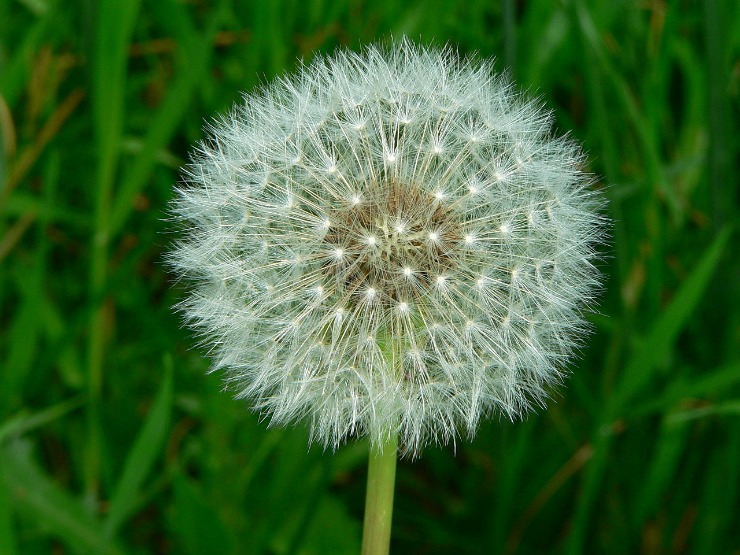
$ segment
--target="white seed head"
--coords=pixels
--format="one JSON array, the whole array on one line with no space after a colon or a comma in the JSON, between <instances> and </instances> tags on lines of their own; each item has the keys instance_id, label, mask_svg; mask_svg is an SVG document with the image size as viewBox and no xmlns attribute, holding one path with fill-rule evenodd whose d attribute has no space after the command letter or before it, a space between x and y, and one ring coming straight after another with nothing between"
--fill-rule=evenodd
<instances>
[{"instance_id":1,"label":"white seed head","mask_svg":"<svg viewBox=\"0 0 740 555\"><path fill-rule=\"evenodd\" d=\"M195 153L170 210L184 233L168 259L173 269L193 286L180 307L189 323L198 329L233 391L278 425L308 419L314 440L335 447L351 435L366 436L376 446L395 430L403 451L413 456L429 443L447 443L461 433L473 436L482 417L498 413L514 419L546 399L548 388L562 379L566 363L586 331L582 315L598 288L595 247L604 240L603 200L589 188L591 177L581 172L582 151L570 141L550 135L551 118L537 103L524 98L486 62L460 58L452 49L427 49L403 40L387 47L369 46L361 54L345 51L317 60L247 98L209 128L209 135Z\"/></svg>"}]
</instances>

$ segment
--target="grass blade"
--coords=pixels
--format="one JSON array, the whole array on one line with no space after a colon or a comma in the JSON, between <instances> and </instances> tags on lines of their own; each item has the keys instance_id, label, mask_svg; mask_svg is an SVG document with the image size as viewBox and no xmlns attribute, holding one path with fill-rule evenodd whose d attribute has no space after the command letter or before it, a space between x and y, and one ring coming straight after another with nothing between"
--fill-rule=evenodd
<instances>
[{"instance_id":1,"label":"grass blade","mask_svg":"<svg viewBox=\"0 0 740 555\"><path fill-rule=\"evenodd\" d=\"M16 509L63 542L73 553L94 553L98 555L121 555L125 552L102 533L101 524L87 512L78 500L67 493L39 468L32 459L29 442L18 440L0 450L4 472L0 478L11 495Z\"/></svg>"},{"instance_id":2,"label":"grass blade","mask_svg":"<svg viewBox=\"0 0 740 555\"><path fill-rule=\"evenodd\" d=\"M212 47L214 30L207 30L204 37L199 37L187 12L179 3L171 2L166 5L170 12L170 17L177 22L176 29L181 34L178 38L179 53L178 57L179 75L170 88L167 96L154 116L144 139L140 154L136 157L131 168L124 177L112 208L109 230L112 236L121 228L132 210L134 198L146 185L159 154L171 139L191 102L198 85L207 78L207 71L210 52Z\"/></svg>"},{"instance_id":3,"label":"grass blade","mask_svg":"<svg viewBox=\"0 0 740 555\"><path fill-rule=\"evenodd\" d=\"M144 424L125 463L123 472L111 500L108 516L104 526L104 534L110 538L131 513L136 506L136 501L141 487L160 452L169 431L173 394L172 361L168 356L165 361L165 378Z\"/></svg>"},{"instance_id":4,"label":"grass blade","mask_svg":"<svg viewBox=\"0 0 740 555\"><path fill-rule=\"evenodd\" d=\"M47 408L36 413L28 415L22 414L9 419L0 426L0 445L11 436L19 436L29 431L42 426L59 419L83 405L83 399L80 395Z\"/></svg>"},{"instance_id":5,"label":"grass blade","mask_svg":"<svg viewBox=\"0 0 740 555\"><path fill-rule=\"evenodd\" d=\"M684 399L700 398L709 395L716 395L740 384L740 360L723 366L705 373L690 382L679 381L671 385L666 393L657 399L643 406L638 410L630 415L631 419L640 419L667 409Z\"/></svg>"},{"instance_id":6,"label":"grass blade","mask_svg":"<svg viewBox=\"0 0 740 555\"><path fill-rule=\"evenodd\" d=\"M127 49L132 36L140 1L129 0L122 2L104 1L96 4L97 14L93 60L93 112L98 161L94 198L94 227L92 235L89 274L89 305L96 307L90 320L87 352L88 382L87 440L84 470L84 479L87 497L94 505L97 499L101 463L102 437L100 410L102 388L106 314L103 307L98 306L104 290L108 271L108 248L111 240L109 222L112 191L117 169L123 125L128 55Z\"/></svg>"},{"instance_id":7,"label":"grass blade","mask_svg":"<svg viewBox=\"0 0 740 555\"><path fill-rule=\"evenodd\" d=\"M733 229L726 227L708 248L692 273L683 283L671 303L656 321L647 335L642 347L636 351L626 365L620 387L610 398L594 434L594 455L587 467L582 490L573 521L571 534L567 543L567 553L575 555L583 552L589 520L608 465L608 455L614 435L606 432L628 404L650 381L658 364L667 357L681 331L698 304L719 262Z\"/></svg>"},{"instance_id":8,"label":"grass blade","mask_svg":"<svg viewBox=\"0 0 740 555\"><path fill-rule=\"evenodd\" d=\"M8 488L2 483L0 483L0 553L7 555L17 555L15 532L13 518L13 514L11 508L11 496ZM1 457L0 460L0 476L6 475L8 472Z\"/></svg>"},{"instance_id":9,"label":"grass blade","mask_svg":"<svg viewBox=\"0 0 740 555\"><path fill-rule=\"evenodd\" d=\"M200 555L210 553L232 553L233 539L213 506L208 503L196 486L187 476L178 473L173 481L175 508L171 523L173 534L178 537L177 548L188 555Z\"/></svg>"},{"instance_id":10,"label":"grass blade","mask_svg":"<svg viewBox=\"0 0 740 555\"><path fill-rule=\"evenodd\" d=\"M694 270L681 286L671 303L657 320L645 338L641 348L636 351L626 365L621 385L610 403L613 409L609 417L613 418L649 381L660 362L666 359L674 345L679 334L683 330L702 297L718 264L732 231L731 227L726 227L707 249Z\"/></svg>"}]
</instances>

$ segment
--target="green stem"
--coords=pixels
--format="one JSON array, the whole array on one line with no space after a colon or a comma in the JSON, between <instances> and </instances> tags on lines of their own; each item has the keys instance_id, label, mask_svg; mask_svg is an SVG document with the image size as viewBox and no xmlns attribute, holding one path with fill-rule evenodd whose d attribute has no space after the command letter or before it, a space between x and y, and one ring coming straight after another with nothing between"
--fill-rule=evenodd
<instances>
[{"instance_id":1,"label":"green stem","mask_svg":"<svg viewBox=\"0 0 740 555\"><path fill-rule=\"evenodd\" d=\"M383 445L378 449L371 449L368 467L368 476L362 547L362 555L385 555L389 554L397 454L397 432L392 432Z\"/></svg>"}]
</instances>

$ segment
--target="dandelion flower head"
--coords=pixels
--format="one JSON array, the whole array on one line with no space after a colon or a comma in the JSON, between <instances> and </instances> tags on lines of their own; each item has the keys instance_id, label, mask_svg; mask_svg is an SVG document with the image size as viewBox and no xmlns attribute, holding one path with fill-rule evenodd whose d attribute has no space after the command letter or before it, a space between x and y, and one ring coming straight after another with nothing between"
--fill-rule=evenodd
<instances>
[{"instance_id":1,"label":"dandelion flower head","mask_svg":"<svg viewBox=\"0 0 740 555\"><path fill-rule=\"evenodd\" d=\"M493 71L491 62L459 57L454 50L419 47L405 40L386 46L370 46L360 53L344 51L316 60L252 94L212 125L189 165L171 209L185 233L169 257L172 268L192 285L180 307L188 322L198 330L231 390L275 424L308 421L312 440L334 447L351 436L367 436L374 446L396 432L403 451L416 455L428 443L446 443L461 434L473 436L482 417L498 414L516 418L546 400L548 389L561 380L567 363L586 330L582 314L598 287L594 250L603 237L600 197L590 188L591 178L580 170L583 154L572 141L551 134L552 116Z\"/></svg>"}]
</instances>

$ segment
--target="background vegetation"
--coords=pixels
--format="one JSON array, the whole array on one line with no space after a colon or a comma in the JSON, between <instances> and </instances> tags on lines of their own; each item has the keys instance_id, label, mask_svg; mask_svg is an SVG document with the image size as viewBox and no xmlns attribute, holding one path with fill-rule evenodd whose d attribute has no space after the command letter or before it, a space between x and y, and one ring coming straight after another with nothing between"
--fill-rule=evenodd
<instances>
[{"instance_id":1,"label":"background vegetation","mask_svg":"<svg viewBox=\"0 0 740 555\"><path fill-rule=\"evenodd\" d=\"M170 308L181 295L160 262L169 237L163 212L191 144L200 139L203 122L240 99L240 92L296 66L297 58L404 33L425 43L451 42L490 57L555 110L559 127L583 142L610 200L614 239L603 265L608 278L592 341L549 409L518 423L487 422L473 441L425 452L420 460L399 465L393 547L394 553L740 554L740 316L736 241L740 104L740 7L734 1L485 1L197 0L118 1L0 0L0 554L341 554L358 552L368 447L359 441L330 454L307 446L306 429L271 429L222 390L219 376L206 374L208 362Z\"/></svg>"}]
</instances>

